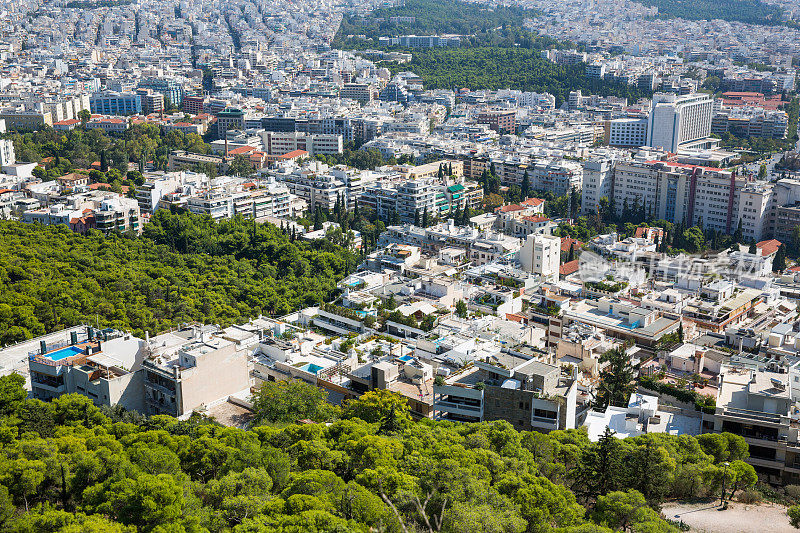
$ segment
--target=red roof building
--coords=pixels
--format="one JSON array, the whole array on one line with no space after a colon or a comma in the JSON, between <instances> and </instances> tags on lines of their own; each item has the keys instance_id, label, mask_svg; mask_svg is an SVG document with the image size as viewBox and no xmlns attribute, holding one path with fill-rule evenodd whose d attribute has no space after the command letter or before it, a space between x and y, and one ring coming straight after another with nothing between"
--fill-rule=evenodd
<instances>
[{"instance_id":1,"label":"red roof building","mask_svg":"<svg viewBox=\"0 0 800 533\"><path fill-rule=\"evenodd\" d=\"M769 256L774 254L782 244L781 242L775 239L768 240L762 241L756 244L756 248L761 250L763 256Z\"/></svg>"},{"instance_id":2,"label":"red roof building","mask_svg":"<svg viewBox=\"0 0 800 533\"><path fill-rule=\"evenodd\" d=\"M578 271L579 267L579 259L574 260L563 264L559 267L559 272L561 276L567 276L572 274Z\"/></svg>"},{"instance_id":3,"label":"red roof building","mask_svg":"<svg viewBox=\"0 0 800 533\"><path fill-rule=\"evenodd\" d=\"M563 237L561 240L561 252L569 252L571 246L574 244L574 249L576 250L582 247L584 243L578 240L567 237Z\"/></svg>"}]
</instances>

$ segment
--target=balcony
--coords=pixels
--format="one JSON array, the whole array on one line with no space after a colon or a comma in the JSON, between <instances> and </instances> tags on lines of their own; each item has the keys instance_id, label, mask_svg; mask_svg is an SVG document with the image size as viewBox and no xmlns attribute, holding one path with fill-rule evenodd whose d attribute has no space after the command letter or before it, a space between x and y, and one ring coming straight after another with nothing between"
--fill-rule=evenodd
<instances>
[{"instance_id":1,"label":"balcony","mask_svg":"<svg viewBox=\"0 0 800 533\"><path fill-rule=\"evenodd\" d=\"M717 409L717 414L721 414L723 416L748 421L758 421L763 423L778 424L776 425L788 424L788 417L786 416L775 413L771 413L738 408L728 407L728 408Z\"/></svg>"},{"instance_id":2,"label":"balcony","mask_svg":"<svg viewBox=\"0 0 800 533\"><path fill-rule=\"evenodd\" d=\"M151 381L145 380L144 383L145 388L150 388L153 390L158 391L167 396L174 397L175 395L175 390L171 390L164 386L158 384Z\"/></svg>"}]
</instances>

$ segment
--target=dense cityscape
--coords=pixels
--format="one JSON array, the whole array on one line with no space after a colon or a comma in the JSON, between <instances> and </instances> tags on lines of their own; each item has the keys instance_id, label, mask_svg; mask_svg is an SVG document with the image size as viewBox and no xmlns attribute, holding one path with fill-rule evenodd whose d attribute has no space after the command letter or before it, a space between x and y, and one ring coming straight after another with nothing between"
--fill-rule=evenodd
<instances>
[{"instance_id":1,"label":"dense cityscape","mask_svg":"<svg viewBox=\"0 0 800 533\"><path fill-rule=\"evenodd\" d=\"M800 3L796 0L578 0L383 0L290 1L0 0L0 518L0 532L557 533L790 532L800 527L800 158L797 75L800 58Z\"/></svg>"}]
</instances>

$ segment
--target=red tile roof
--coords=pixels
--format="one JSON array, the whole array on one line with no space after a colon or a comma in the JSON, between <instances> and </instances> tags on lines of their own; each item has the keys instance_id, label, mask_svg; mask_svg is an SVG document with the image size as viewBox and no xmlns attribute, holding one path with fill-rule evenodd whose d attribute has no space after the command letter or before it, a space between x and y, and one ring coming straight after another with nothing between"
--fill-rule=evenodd
<instances>
[{"instance_id":1,"label":"red tile roof","mask_svg":"<svg viewBox=\"0 0 800 533\"><path fill-rule=\"evenodd\" d=\"M574 247L576 250L582 247L584 243L576 239L573 239L569 237L563 237L561 240L561 251L568 252L572 244L574 243Z\"/></svg>"},{"instance_id":2,"label":"red tile roof","mask_svg":"<svg viewBox=\"0 0 800 533\"><path fill-rule=\"evenodd\" d=\"M247 146L241 146L228 151L227 155L229 156L233 155L246 154L255 151L256 149L255 147Z\"/></svg>"},{"instance_id":3,"label":"red tile roof","mask_svg":"<svg viewBox=\"0 0 800 533\"><path fill-rule=\"evenodd\" d=\"M768 240L762 241L756 244L757 248L762 250L762 256L768 256L774 254L782 244L781 242L775 239Z\"/></svg>"},{"instance_id":4,"label":"red tile roof","mask_svg":"<svg viewBox=\"0 0 800 533\"><path fill-rule=\"evenodd\" d=\"M579 267L579 260L575 259L575 260L562 264L559 268L560 275L565 276L569 275L576 272Z\"/></svg>"},{"instance_id":5,"label":"red tile roof","mask_svg":"<svg viewBox=\"0 0 800 533\"><path fill-rule=\"evenodd\" d=\"M544 203L546 201L545 200L537 198L529 198L519 203L524 206L533 206L535 207L540 205Z\"/></svg>"},{"instance_id":6,"label":"red tile roof","mask_svg":"<svg viewBox=\"0 0 800 533\"><path fill-rule=\"evenodd\" d=\"M308 154L308 152L304 150L294 150L294 151L286 153L281 156L279 156L279 158L284 159L290 159L294 158L301 157Z\"/></svg>"},{"instance_id":7,"label":"red tile roof","mask_svg":"<svg viewBox=\"0 0 800 533\"><path fill-rule=\"evenodd\" d=\"M526 216L522 217L522 219L527 221L534 222L539 223L537 222L542 222L550 220L549 217L541 215L537 215L533 216L529 215L530 216Z\"/></svg>"},{"instance_id":8,"label":"red tile roof","mask_svg":"<svg viewBox=\"0 0 800 533\"><path fill-rule=\"evenodd\" d=\"M502 206L496 208L495 212L499 212L502 213L519 211L524 209L524 207L520 205L514 204L511 204Z\"/></svg>"}]
</instances>

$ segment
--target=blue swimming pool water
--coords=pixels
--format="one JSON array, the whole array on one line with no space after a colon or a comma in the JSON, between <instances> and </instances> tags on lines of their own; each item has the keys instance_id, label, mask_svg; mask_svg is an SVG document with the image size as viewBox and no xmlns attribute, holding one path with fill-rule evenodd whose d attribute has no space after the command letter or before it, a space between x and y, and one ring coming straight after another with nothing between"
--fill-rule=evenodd
<instances>
[{"instance_id":1,"label":"blue swimming pool water","mask_svg":"<svg viewBox=\"0 0 800 533\"><path fill-rule=\"evenodd\" d=\"M407 362L412 360L413 358L412 357L408 355L404 355L404 356L398 358L400 361Z\"/></svg>"},{"instance_id":2,"label":"blue swimming pool water","mask_svg":"<svg viewBox=\"0 0 800 533\"><path fill-rule=\"evenodd\" d=\"M70 346L50 353L45 354L45 357L51 360L56 361L83 353L82 349L74 346Z\"/></svg>"},{"instance_id":3,"label":"blue swimming pool water","mask_svg":"<svg viewBox=\"0 0 800 533\"><path fill-rule=\"evenodd\" d=\"M321 370L323 369L323 367L312 363L307 363L307 364L300 367L301 370L316 374Z\"/></svg>"}]
</instances>

